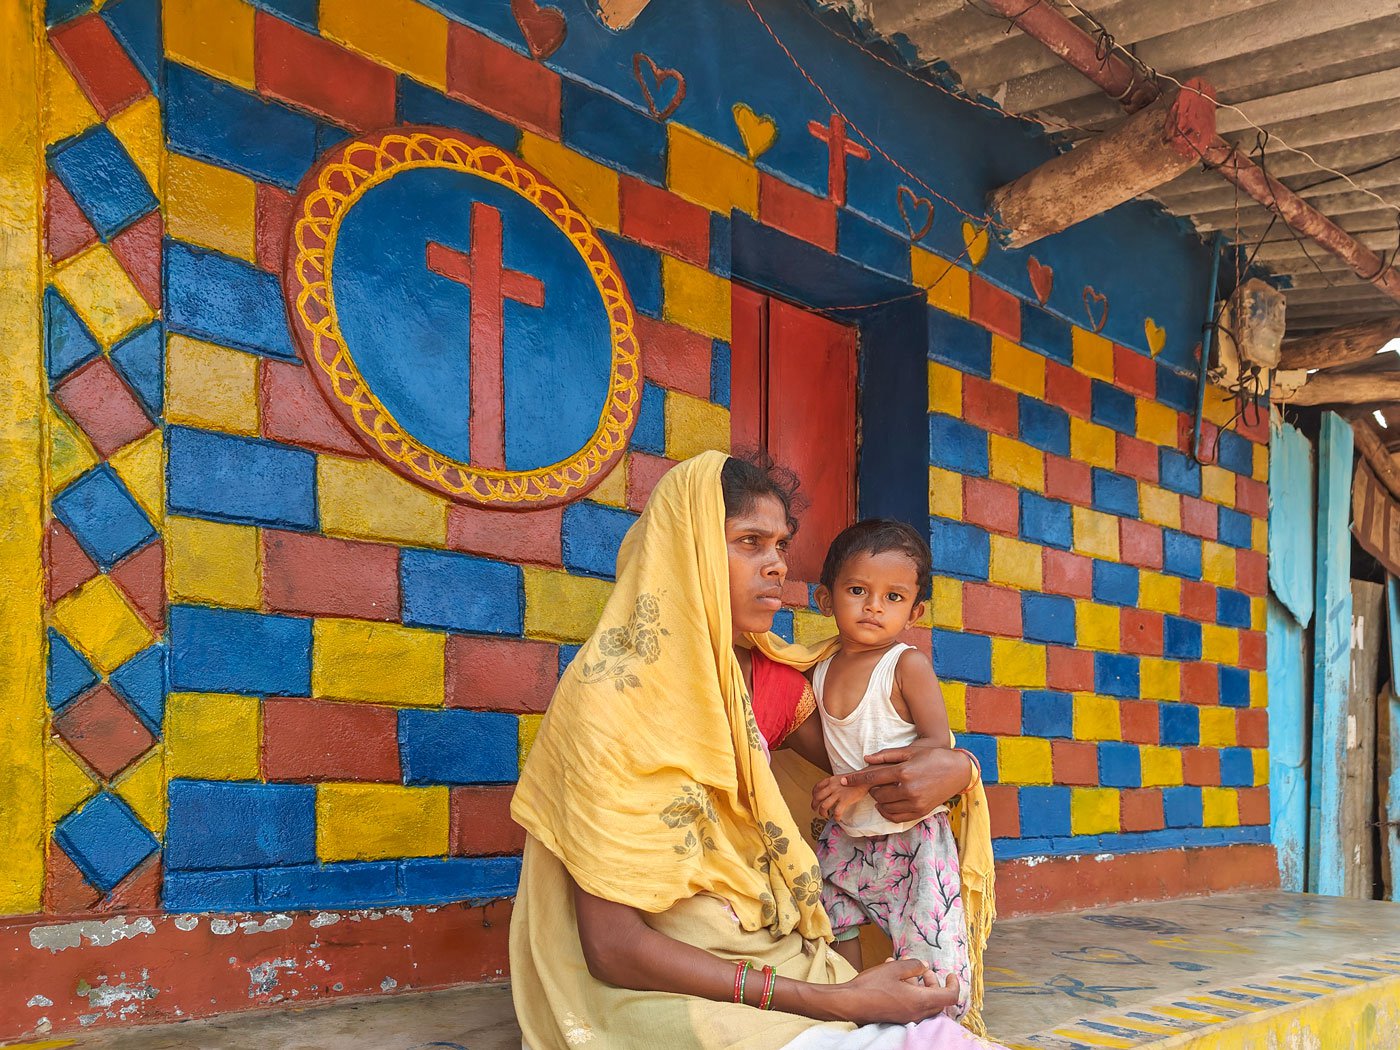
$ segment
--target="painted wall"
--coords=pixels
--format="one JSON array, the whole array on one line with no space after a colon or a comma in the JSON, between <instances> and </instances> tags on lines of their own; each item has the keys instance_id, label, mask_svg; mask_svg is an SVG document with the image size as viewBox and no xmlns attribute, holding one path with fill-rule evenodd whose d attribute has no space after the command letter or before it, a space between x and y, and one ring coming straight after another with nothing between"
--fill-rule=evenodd
<instances>
[{"instance_id":1,"label":"painted wall","mask_svg":"<svg viewBox=\"0 0 1400 1050\"><path fill-rule=\"evenodd\" d=\"M1273 867L1268 832L1264 618L1267 431L1241 427L1222 398L1207 397L1207 437L1219 463L1198 468L1187 455L1206 258L1199 242L1145 204L1129 204L1019 253L998 250L980 226L983 193L1055 152L1033 128L930 86L858 48L796 1L750 7L745 0L660 0L622 37L602 29L585 2L358 0L122 0L51 0L32 25L8 24L16 80L3 159L20 187L42 155L43 180L5 206L42 241L43 258L6 257L24 295L4 307L13 409L2 463L19 511L3 552L17 666L6 670L0 796L15 842L0 860L0 900L25 994L0 1004L0 1034L501 976L508 903L516 882L521 836L506 817L510 792L554 683L601 609L620 537L671 462L728 442L730 280L750 281L868 326L862 412L878 411L885 385L927 375L927 398L898 397L903 443L929 452L863 463L862 502L895 485L901 513L928 491L935 597L922 637L944 681L954 727L984 762L1011 907L1050 908L1075 881L1076 861L1024 864L1018 858L1120 853L1107 889L1155 896L1260 881ZM303 297L310 239L328 240L316 201L345 214L316 266L334 259L335 327L376 401L358 412L312 358L330 331ZM458 500L468 474L451 463L552 477L544 509L509 512ZM501 171L559 190L554 213L465 169L456 134L469 135ZM798 587L779 627L806 639L830 632ZM435 159L424 173L387 127L430 124ZM614 413L613 437L563 475L549 464L587 446L600 414ZM472 268L491 238L477 205L505 223L491 272ZM503 281L496 320L471 301L480 280ZM861 146L832 160L833 109ZM357 197L347 187L377 165L394 172ZM414 459L390 423L436 450ZM332 952L316 933L345 914ZM1165 866L1154 850L1201 848Z\"/></svg>"}]
</instances>

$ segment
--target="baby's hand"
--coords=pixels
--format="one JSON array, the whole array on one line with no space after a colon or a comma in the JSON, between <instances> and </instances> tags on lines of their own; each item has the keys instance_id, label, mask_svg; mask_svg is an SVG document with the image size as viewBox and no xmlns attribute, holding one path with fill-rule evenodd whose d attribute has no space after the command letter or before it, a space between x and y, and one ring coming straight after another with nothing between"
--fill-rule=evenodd
<instances>
[{"instance_id":1,"label":"baby's hand","mask_svg":"<svg viewBox=\"0 0 1400 1050\"><path fill-rule=\"evenodd\" d=\"M820 815L839 821L843 820L852 805L869 792L867 787L841 784L842 777L838 775L826 778L816 784L813 790L813 808Z\"/></svg>"}]
</instances>

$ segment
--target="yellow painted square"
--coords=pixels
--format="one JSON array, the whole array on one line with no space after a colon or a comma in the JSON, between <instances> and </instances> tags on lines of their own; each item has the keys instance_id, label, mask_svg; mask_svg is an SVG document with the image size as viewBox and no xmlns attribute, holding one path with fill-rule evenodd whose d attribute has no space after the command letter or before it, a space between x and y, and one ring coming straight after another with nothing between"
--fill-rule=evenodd
<instances>
[{"instance_id":1,"label":"yellow painted square","mask_svg":"<svg viewBox=\"0 0 1400 1050\"><path fill-rule=\"evenodd\" d=\"M816 645L834 637L837 633L834 619L824 616L818 612L808 609L799 609L794 611L793 626L795 642L802 645Z\"/></svg>"},{"instance_id":2,"label":"yellow painted square","mask_svg":"<svg viewBox=\"0 0 1400 1050\"><path fill-rule=\"evenodd\" d=\"M1114 355L1112 342L1101 335L1075 326L1072 330L1072 343L1073 365L1077 370L1090 376L1108 382L1114 382Z\"/></svg>"},{"instance_id":3,"label":"yellow painted square","mask_svg":"<svg viewBox=\"0 0 1400 1050\"><path fill-rule=\"evenodd\" d=\"M180 240L252 262L256 261L255 233L256 185L252 179L233 171L172 153L167 160L165 191L165 220L169 234Z\"/></svg>"},{"instance_id":4,"label":"yellow painted square","mask_svg":"<svg viewBox=\"0 0 1400 1050\"><path fill-rule=\"evenodd\" d=\"M1201 466L1202 497L1215 503L1233 507L1235 495L1235 475L1228 470L1211 464Z\"/></svg>"},{"instance_id":5,"label":"yellow painted square","mask_svg":"<svg viewBox=\"0 0 1400 1050\"><path fill-rule=\"evenodd\" d=\"M948 718L950 730L955 733L966 733L966 684L961 682L941 681L940 685L944 703Z\"/></svg>"},{"instance_id":6,"label":"yellow painted square","mask_svg":"<svg viewBox=\"0 0 1400 1050\"><path fill-rule=\"evenodd\" d=\"M146 180L153 193L160 197L163 191L161 168L165 150L159 101L154 95L144 97L108 119L107 126L121 143Z\"/></svg>"},{"instance_id":7,"label":"yellow painted square","mask_svg":"<svg viewBox=\"0 0 1400 1050\"><path fill-rule=\"evenodd\" d=\"M1203 827L1233 827L1239 825L1238 792L1233 788L1207 786L1202 788Z\"/></svg>"},{"instance_id":8,"label":"yellow painted square","mask_svg":"<svg viewBox=\"0 0 1400 1050\"><path fill-rule=\"evenodd\" d=\"M1267 481L1269 474L1269 466L1268 445L1255 444L1253 451L1253 465L1252 478L1257 481Z\"/></svg>"},{"instance_id":9,"label":"yellow painted square","mask_svg":"<svg viewBox=\"0 0 1400 1050\"><path fill-rule=\"evenodd\" d=\"M627 506L628 488L628 478L631 456L624 455L598 485L588 493L588 500L623 509Z\"/></svg>"},{"instance_id":10,"label":"yellow painted square","mask_svg":"<svg viewBox=\"0 0 1400 1050\"><path fill-rule=\"evenodd\" d=\"M993 479L1042 493L1045 487L1044 468L1045 457L1042 451L1019 441L992 433L989 437L989 473Z\"/></svg>"},{"instance_id":11,"label":"yellow painted square","mask_svg":"<svg viewBox=\"0 0 1400 1050\"><path fill-rule=\"evenodd\" d=\"M50 827L57 823L97 792L99 786L88 771L84 763L72 756L58 738L50 736L44 743L44 810Z\"/></svg>"},{"instance_id":12,"label":"yellow painted square","mask_svg":"<svg viewBox=\"0 0 1400 1050\"><path fill-rule=\"evenodd\" d=\"M1199 710L1201 745L1207 747L1232 747L1236 745L1236 714L1233 708L1213 706L1202 706Z\"/></svg>"},{"instance_id":13,"label":"yellow painted square","mask_svg":"<svg viewBox=\"0 0 1400 1050\"><path fill-rule=\"evenodd\" d=\"M726 215L736 209L756 218L758 212L759 182L757 169L748 159L677 123L668 123L667 186L671 191L708 209Z\"/></svg>"},{"instance_id":14,"label":"yellow painted square","mask_svg":"<svg viewBox=\"0 0 1400 1050\"><path fill-rule=\"evenodd\" d=\"M1267 672L1254 670L1249 672L1250 682L1250 708L1267 707L1268 699L1268 691Z\"/></svg>"},{"instance_id":15,"label":"yellow painted square","mask_svg":"<svg viewBox=\"0 0 1400 1050\"><path fill-rule=\"evenodd\" d=\"M157 746L130 769L113 786L113 790L131 807L143 824L159 837L163 836L166 823L167 780L163 746Z\"/></svg>"},{"instance_id":16,"label":"yellow painted square","mask_svg":"<svg viewBox=\"0 0 1400 1050\"><path fill-rule=\"evenodd\" d=\"M99 574L57 602L52 611L53 622L101 673L109 673L152 642L153 636L110 578Z\"/></svg>"},{"instance_id":17,"label":"yellow painted square","mask_svg":"<svg viewBox=\"0 0 1400 1050\"><path fill-rule=\"evenodd\" d=\"M1236 416L1236 407L1233 399L1225 390L1213 384L1207 384L1204 391L1203 404L1203 412L1204 418L1221 427L1227 426Z\"/></svg>"},{"instance_id":18,"label":"yellow painted square","mask_svg":"<svg viewBox=\"0 0 1400 1050\"><path fill-rule=\"evenodd\" d=\"M612 584L604 580L569 575L562 571L526 565L521 567L524 577L525 603L525 633L527 637L568 643L585 641L592 632L612 591Z\"/></svg>"},{"instance_id":19,"label":"yellow painted square","mask_svg":"<svg viewBox=\"0 0 1400 1050\"><path fill-rule=\"evenodd\" d=\"M1114 469L1116 462L1116 434L1111 429L1077 417L1070 417L1071 458L1081 462L1106 469Z\"/></svg>"},{"instance_id":20,"label":"yellow painted square","mask_svg":"<svg viewBox=\"0 0 1400 1050\"><path fill-rule=\"evenodd\" d=\"M620 191L618 174L600 163L555 142L524 130L520 145L520 154L526 162L536 167L560 189L585 215L594 225L616 233L620 224Z\"/></svg>"},{"instance_id":21,"label":"yellow painted square","mask_svg":"<svg viewBox=\"0 0 1400 1050\"><path fill-rule=\"evenodd\" d=\"M930 614L932 618L932 625L943 629L962 630L963 583L959 580L945 577L934 577L932 583L932 592L930 604Z\"/></svg>"},{"instance_id":22,"label":"yellow painted square","mask_svg":"<svg viewBox=\"0 0 1400 1050\"><path fill-rule=\"evenodd\" d=\"M668 255L663 255L661 260L663 296L663 317L686 328L720 339L729 340L731 336L731 286L727 279Z\"/></svg>"},{"instance_id":23,"label":"yellow painted square","mask_svg":"<svg viewBox=\"0 0 1400 1050\"><path fill-rule=\"evenodd\" d=\"M325 783L316 785L316 831L317 857L324 862L443 856L447 854L449 830L449 788L445 786L416 787L393 784Z\"/></svg>"},{"instance_id":24,"label":"yellow painted square","mask_svg":"<svg viewBox=\"0 0 1400 1050\"><path fill-rule=\"evenodd\" d=\"M704 399L676 391L667 391L665 397L665 444L667 457L680 462L712 448L728 453L730 445L730 414L727 408Z\"/></svg>"},{"instance_id":25,"label":"yellow painted square","mask_svg":"<svg viewBox=\"0 0 1400 1050\"><path fill-rule=\"evenodd\" d=\"M324 698L419 707L441 706L444 701L445 679L445 635L438 632L393 624L323 617L313 623L312 678L313 695Z\"/></svg>"},{"instance_id":26,"label":"yellow painted square","mask_svg":"<svg viewBox=\"0 0 1400 1050\"><path fill-rule=\"evenodd\" d=\"M992 682L997 685L1034 688L1044 688L1046 680L1046 649L1041 645L1012 638L992 638Z\"/></svg>"},{"instance_id":27,"label":"yellow painted square","mask_svg":"<svg viewBox=\"0 0 1400 1050\"><path fill-rule=\"evenodd\" d=\"M1043 551L1040 546L1016 539L993 534L990 538L990 578L993 582L1025 590L1039 591L1042 587L1043 573Z\"/></svg>"},{"instance_id":28,"label":"yellow painted square","mask_svg":"<svg viewBox=\"0 0 1400 1050\"><path fill-rule=\"evenodd\" d=\"M1076 506L1072 508L1073 532L1073 545L1076 552L1113 561L1119 560L1119 525L1117 517L1089 508Z\"/></svg>"},{"instance_id":29,"label":"yellow painted square","mask_svg":"<svg viewBox=\"0 0 1400 1050\"><path fill-rule=\"evenodd\" d=\"M1144 398L1138 399L1136 417L1136 434L1138 438L1159 446L1175 448L1177 444L1179 421L1180 415L1175 409L1161 403Z\"/></svg>"},{"instance_id":30,"label":"yellow painted square","mask_svg":"<svg viewBox=\"0 0 1400 1050\"><path fill-rule=\"evenodd\" d=\"M1140 510L1143 520L1167 528L1179 529L1181 522L1181 495L1150 484L1140 483L1138 487Z\"/></svg>"},{"instance_id":31,"label":"yellow painted square","mask_svg":"<svg viewBox=\"0 0 1400 1050\"><path fill-rule=\"evenodd\" d=\"M254 88L254 8L240 0L180 0L162 8L165 52L167 56L216 77L249 89Z\"/></svg>"},{"instance_id":32,"label":"yellow painted square","mask_svg":"<svg viewBox=\"0 0 1400 1050\"><path fill-rule=\"evenodd\" d=\"M129 443L111 455L108 461L136 500L152 519L157 521L164 515L164 476L163 431L157 428L141 438Z\"/></svg>"},{"instance_id":33,"label":"yellow painted square","mask_svg":"<svg viewBox=\"0 0 1400 1050\"><path fill-rule=\"evenodd\" d=\"M963 476L932 465L929 469L929 510L932 515L958 520L963 519Z\"/></svg>"},{"instance_id":34,"label":"yellow painted square","mask_svg":"<svg viewBox=\"0 0 1400 1050\"><path fill-rule=\"evenodd\" d=\"M45 411L48 424L45 428L46 457L49 469L48 481L50 490L55 493L99 462L98 458L87 437L50 401L45 401Z\"/></svg>"},{"instance_id":35,"label":"yellow painted square","mask_svg":"<svg viewBox=\"0 0 1400 1050\"><path fill-rule=\"evenodd\" d=\"M1203 624L1202 629L1202 658L1207 662L1232 666L1238 664L1240 657L1240 635L1238 629L1210 624Z\"/></svg>"},{"instance_id":36,"label":"yellow painted square","mask_svg":"<svg viewBox=\"0 0 1400 1050\"><path fill-rule=\"evenodd\" d=\"M523 769L535 742L544 717L542 714L526 714L519 716L518 735L518 769Z\"/></svg>"},{"instance_id":37,"label":"yellow painted square","mask_svg":"<svg viewBox=\"0 0 1400 1050\"><path fill-rule=\"evenodd\" d=\"M1139 604L1141 608L1164 613L1179 614L1182 588L1182 579L1143 569L1139 575Z\"/></svg>"},{"instance_id":38,"label":"yellow painted square","mask_svg":"<svg viewBox=\"0 0 1400 1050\"><path fill-rule=\"evenodd\" d=\"M1179 786L1183 784L1183 762L1181 750L1175 748L1152 745L1146 745L1141 748L1142 787L1153 787Z\"/></svg>"},{"instance_id":39,"label":"yellow painted square","mask_svg":"<svg viewBox=\"0 0 1400 1050\"><path fill-rule=\"evenodd\" d=\"M384 541L420 546L445 546L447 530L447 501L374 461L317 455L317 488L320 520L324 533L343 537Z\"/></svg>"},{"instance_id":40,"label":"yellow painted square","mask_svg":"<svg viewBox=\"0 0 1400 1050\"><path fill-rule=\"evenodd\" d=\"M43 46L43 103L42 126L45 144L51 144L78 134L99 121L99 116L51 45Z\"/></svg>"},{"instance_id":41,"label":"yellow painted square","mask_svg":"<svg viewBox=\"0 0 1400 1050\"><path fill-rule=\"evenodd\" d=\"M956 418L962 418L962 374L956 370L935 361L930 361L928 368L929 393L928 406L930 412L939 413Z\"/></svg>"},{"instance_id":42,"label":"yellow painted square","mask_svg":"<svg viewBox=\"0 0 1400 1050\"><path fill-rule=\"evenodd\" d=\"M1024 348L999 335L992 336L991 365L992 378L995 382L1040 400L1045 397L1045 358L1039 354Z\"/></svg>"},{"instance_id":43,"label":"yellow painted square","mask_svg":"<svg viewBox=\"0 0 1400 1050\"><path fill-rule=\"evenodd\" d=\"M254 609L259 607L261 598L261 574L259 562L259 532L257 528L181 517L171 517L166 520L165 533L168 587L173 600L230 607Z\"/></svg>"},{"instance_id":44,"label":"yellow painted square","mask_svg":"<svg viewBox=\"0 0 1400 1050\"><path fill-rule=\"evenodd\" d=\"M1205 581L1222 587L1234 587L1236 578L1236 555L1234 549L1206 539L1202 544L1202 576Z\"/></svg>"},{"instance_id":45,"label":"yellow painted square","mask_svg":"<svg viewBox=\"0 0 1400 1050\"><path fill-rule=\"evenodd\" d=\"M105 348L111 347L129 333L153 319L154 313L105 244L95 244L61 264L53 275L53 281Z\"/></svg>"},{"instance_id":46,"label":"yellow painted square","mask_svg":"<svg viewBox=\"0 0 1400 1050\"><path fill-rule=\"evenodd\" d=\"M164 722L167 773L169 777L214 780L258 780L260 773L261 704L258 698L231 694L171 693L167 701Z\"/></svg>"},{"instance_id":47,"label":"yellow painted square","mask_svg":"<svg viewBox=\"0 0 1400 1050\"><path fill-rule=\"evenodd\" d=\"M171 422L253 436L259 433L258 376L259 365L257 356L172 334L167 343L165 416Z\"/></svg>"},{"instance_id":48,"label":"yellow painted square","mask_svg":"<svg viewBox=\"0 0 1400 1050\"><path fill-rule=\"evenodd\" d=\"M927 290L927 300L930 305L947 313L964 318L970 316L970 275L968 271L941 257L916 246L911 246L911 267L913 283Z\"/></svg>"},{"instance_id":49,"label":"yellow painted square","mask_svg":"<svg viewBox=\"0 0 1400 1050\"><path fill-rule=\"evenodd\" d=\"M1258 786L1268 785L1269 781L1269 754L1267 749L1256 748L1251 750L1251 757L1253 769L1253 785Z\"/></svg>"},{"instance_id":50,"label":"yellow painted square","mask_svg":"<svg viewBox=\"0 0 1400 1050\"><path fill-rule=\"evenodd\" d=\"M1263 552L1267 550L1268 536L1268 523L1267 518L1257 518L1252 521L1251 528L1251 549L1258 552Z\"/></svg>"},{"instance_id":51,"label":"yellow painted square","mask_svg":"<svg viewBox=\"0 0 1400 1050\"><path fill-rule=\"evenodd\" d=\"M1073 696L1073 728L1074 738L1080 740L1121 740L1121 729L1118 702L1112 698L1086 693L1078 693Z\"/></svg>"},{"instance_id":52,"label":"yellow painted square","mask_svg":"<svg viewBox=\"0 0 1400 1050\"><path fill-rule=\"evenodd\" d=\"M1120 828L1120 799L1119 790L1111 788L1073 787L1071 797L1071 830L1074 835L1093 835L1118 832Z\"/></svg>"},{"instance_id":53,"label":"yellow painted square","mask_svg":"<svg viewBox=\"0 0 1400 1050\"><path fill-rule=\"evenodd\" d=\"M1258 631L1266 630L1267 624L1267 606L1266 599L1260 597L1250 598L1251 616L1251 629Z\"/></svg>"},{"instance_id":54,"label":"yellow painted square","mask_svg":"<svg viewBox=\"0 0 1400 1050\"><path fill-rule=\"evenodd\" d=\"M1163 701L1176 701L1180 699L1181 691L1181 665L1175 661L1153 657L1144 657L1140 662L1140 676L1141 694L1144 699Z\"/></svg>"},{"instance_id":55,"label":"yellow painted square","mask_svg":"<svg viewBox=\"0 0 1400 1050\"><path fill-rule=\"evenodd\" d=\"M1052 754L1050 740L1032 737L1002 737L997 740L998 783L1049 785L1052 781Z\"/></svg>"},{"instance_id":56,"label":"yellow painted square","mask_svg":"<svg viewBox=\"0 0 1400 1050\"><path fill-rule=\"evenodd\" d=\"M384 65L440 90L446 90L448 21L443 15L414 0L320 0L319 25L322 35L361 53Z\"/></svg>"},{"instance_id":57,"label":"yellow painted square","mask_svg":"<svg viewBox=\"0 0 1400 1050\"><path fill-rule=\"evenodd\" d=\"M1088 600L1081 599L1075 601L1076 611L1077 644L1080 648L1112 652L1121 651L1121 610L1114 606L1100 605Z\"/></svg>"}]
</instances>

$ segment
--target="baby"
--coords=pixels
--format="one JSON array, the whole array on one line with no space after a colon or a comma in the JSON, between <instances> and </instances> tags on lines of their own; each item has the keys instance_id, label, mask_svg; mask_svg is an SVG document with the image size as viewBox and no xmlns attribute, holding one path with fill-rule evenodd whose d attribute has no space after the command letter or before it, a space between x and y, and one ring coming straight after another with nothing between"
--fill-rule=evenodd
<instances>
[{"instance_id":1,"label":"baby","mask_svg":"<svg viewBox=\"0 0 1400 1050\"><path fill-rule=\"evenodd\" d=\"M927 543L912 527L899 522L874 518L857 523L836 536L826 557L816 599L823 614L835 616L841 649L814 668L812 681L833 775L815 786L812 803L819 814L830 817L817 847L824 881L823 901L836 935L837 950L859 969L859 926L874 921L891 937L896 958L913 957L928 964L934 978L958 977L959 1001L948 1011L957 1018L966 1011L971 983L957 849L945 805L916 821L897 823L882 818L866 788L843 783L843 775L866 767L866 757L885 749L909 746L949 747L950 732L939 683L929 658L897 638L922 616L930 590L931 556Z\"/></svg>"}]
</instances>

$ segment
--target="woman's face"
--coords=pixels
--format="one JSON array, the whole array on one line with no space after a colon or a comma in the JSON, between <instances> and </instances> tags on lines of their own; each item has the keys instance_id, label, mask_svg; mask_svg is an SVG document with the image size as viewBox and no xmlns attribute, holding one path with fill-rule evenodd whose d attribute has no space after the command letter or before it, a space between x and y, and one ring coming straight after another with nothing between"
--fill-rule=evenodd
<instances>
[{"instance_id":1,"label":"woman's face","mask_svg":"<svg viewBox=\"0 0 1400 1050\"><path fill-rule=\"evenodd\" d=\"M762 633L770 630L775 614L781 607L781 593L787 570L786 553L791 534L785 509L777 497L765 496L755 500L749 510L726 519L725 528L728 558L732 622L735 639L745 633Z\"/></svg>"}]
</instances>

